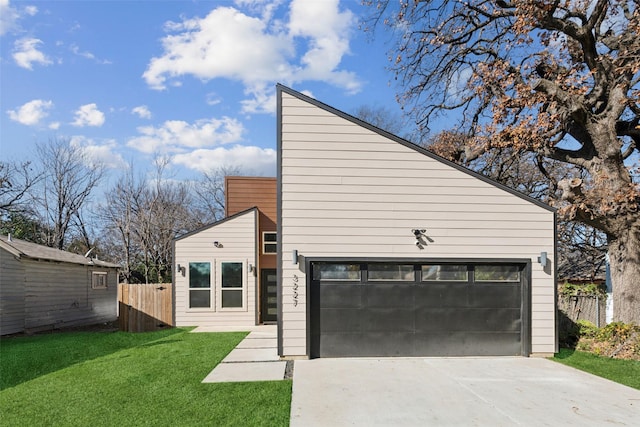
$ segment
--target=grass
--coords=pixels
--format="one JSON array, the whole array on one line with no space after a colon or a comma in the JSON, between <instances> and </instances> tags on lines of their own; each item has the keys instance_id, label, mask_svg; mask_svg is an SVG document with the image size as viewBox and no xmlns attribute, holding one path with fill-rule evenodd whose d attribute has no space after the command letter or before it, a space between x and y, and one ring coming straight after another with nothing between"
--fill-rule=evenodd
<instances>
[{"instance_id":1,"label":"grass","mask_svg":"<svg viewBox=\"0 0 640 427\"><path fill-rule=\"evenodd\" d=\"M640 361L616 359L606 357L602 357L589 353L577 351L569 349L560 349L560 352L554 356L553 360L558 362L590 373L640 390Z\"/></svg>"},{"instance_id":2,"label":"grass","mask_svg":"<svg viewBox=\"0 0 640 427\"><path fill-rule=\"evenodd\" d=\"M247 334L241 333L190 333L183 328L136 334L120 332L104 333L62 333L29 337L3 338L0 342L0 423L4 426L43 425L60 426L167 425L176 426L211 425L276 426L289 424L291 381L203 384L202 380L235 346Z\"/></svg>"}]
</instances>

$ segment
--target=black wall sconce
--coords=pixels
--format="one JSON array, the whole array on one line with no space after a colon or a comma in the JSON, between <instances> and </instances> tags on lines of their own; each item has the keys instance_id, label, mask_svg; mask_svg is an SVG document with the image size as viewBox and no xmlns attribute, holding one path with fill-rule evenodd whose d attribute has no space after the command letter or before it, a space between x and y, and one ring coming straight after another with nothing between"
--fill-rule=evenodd
<instances>
[{"instance_id":1,"label":"black wall sconce","mask_svg":"<svg viewBox=\"0 0 640 427\"><path fill-rule=\"evenodd\" d=\"M218 241L214 241L213 243L216 248L221 248L224 246Z\"/></svg>"},{"instance_id":2,"label":"black wall sconce","mask_svg":"<svg viewBox=\"0 0 640 427\"><path fill-rule=\"evenodd\" d=\"M411 231L416 239L415 244L419 249L424 249L424 247L428 245L428 242L432 243L433 241L434 240L425 235L427 229L412 229Z\"/></svg>"},{"instance_id":3,"label":"black wall sconce","mask_svg":"<svg viewBox=\"0 0 640 427\"><path fill-rule=\"evenodd\" d=\"M181 274L184 277L186 273L186 267L181 265L182 264L177 264L177 269Z\"/></svg>"}]
</instances>

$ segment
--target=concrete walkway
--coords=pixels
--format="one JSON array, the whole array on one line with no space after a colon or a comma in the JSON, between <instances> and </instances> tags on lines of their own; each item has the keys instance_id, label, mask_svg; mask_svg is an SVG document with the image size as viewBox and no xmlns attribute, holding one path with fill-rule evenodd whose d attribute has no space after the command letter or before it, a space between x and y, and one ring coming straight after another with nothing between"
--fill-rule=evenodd
<instances>
[{"instance_id":1,"label":"concrete walkway","mask_svg":"<svg viewBox=\"0 0 640 427\"><path fill-rule=\"evenodd\" d=\"M290 425L294 427L333 426L578 426L584 427L612 425L623 426L640 426L640 391L585 373L545 359L500 357L495 358L316 359L296 361L294 375Z\"/></svg>"},{"instance_id":2,"label":"concrete walkway","mask_svg":"<svg viewBox=\"0 0 640 427\"><path fill-rule=\"evenodd\" d=\"M203 383L229 382L261 381L284 380L287 361L281 361L277 353L277 329L275 325L261 325L249 328L234 328L230 327L224 328L197 328L192 332L227 332L252 330L245 339L233 350L204 378Z\"/></svg>"}]
</instances>

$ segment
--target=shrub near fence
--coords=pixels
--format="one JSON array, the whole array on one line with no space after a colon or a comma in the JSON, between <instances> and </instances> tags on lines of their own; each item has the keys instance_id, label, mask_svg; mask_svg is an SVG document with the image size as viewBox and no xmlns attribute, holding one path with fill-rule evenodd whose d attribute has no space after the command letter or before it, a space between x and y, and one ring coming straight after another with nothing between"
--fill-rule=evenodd
<instances>
[{"instance_id":1,"label":"shrub near fence","mask_svg":"<svg viewBox=\"0 0 640 427\"><path fill-rule=\"evenodd\" d=\"M173 326L173 320L172 284L119 284L118 289L119 311L119 326L121 331L136 332L141 332L152 331Z\"/></svg>"},{"instance_id":2,"label":"shrub near fence","mask_svg":"<svg viewBox=\"0 0 640 427\"><path fill-rule=\"evenodd\" d=\"M590 322L598 327L602 327L606 325L606 301L607 297L605 285L593 283L579 284L565 283L558 286L558 309L561 310L568 319L574 322L585 320Z\"/></svg>"}]
</instances>

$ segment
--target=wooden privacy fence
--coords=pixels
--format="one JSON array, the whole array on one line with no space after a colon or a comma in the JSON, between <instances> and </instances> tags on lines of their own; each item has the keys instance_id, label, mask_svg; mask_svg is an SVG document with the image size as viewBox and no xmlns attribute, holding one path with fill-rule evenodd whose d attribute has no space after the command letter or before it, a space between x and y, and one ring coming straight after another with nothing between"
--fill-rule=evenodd
<instances>
[{"instance_id":1,"label":"wooden privacy fence","mask_svg":"<svg viewBox=\"0 0 640 427\"><path fill-rule=\"evenodd\" d=\"M173 322L172 284L119 284L118 289L119 311L119 326L121 331L136 332L140 332L151 331L171 327Z\"/></svg>"}]
</instances>

